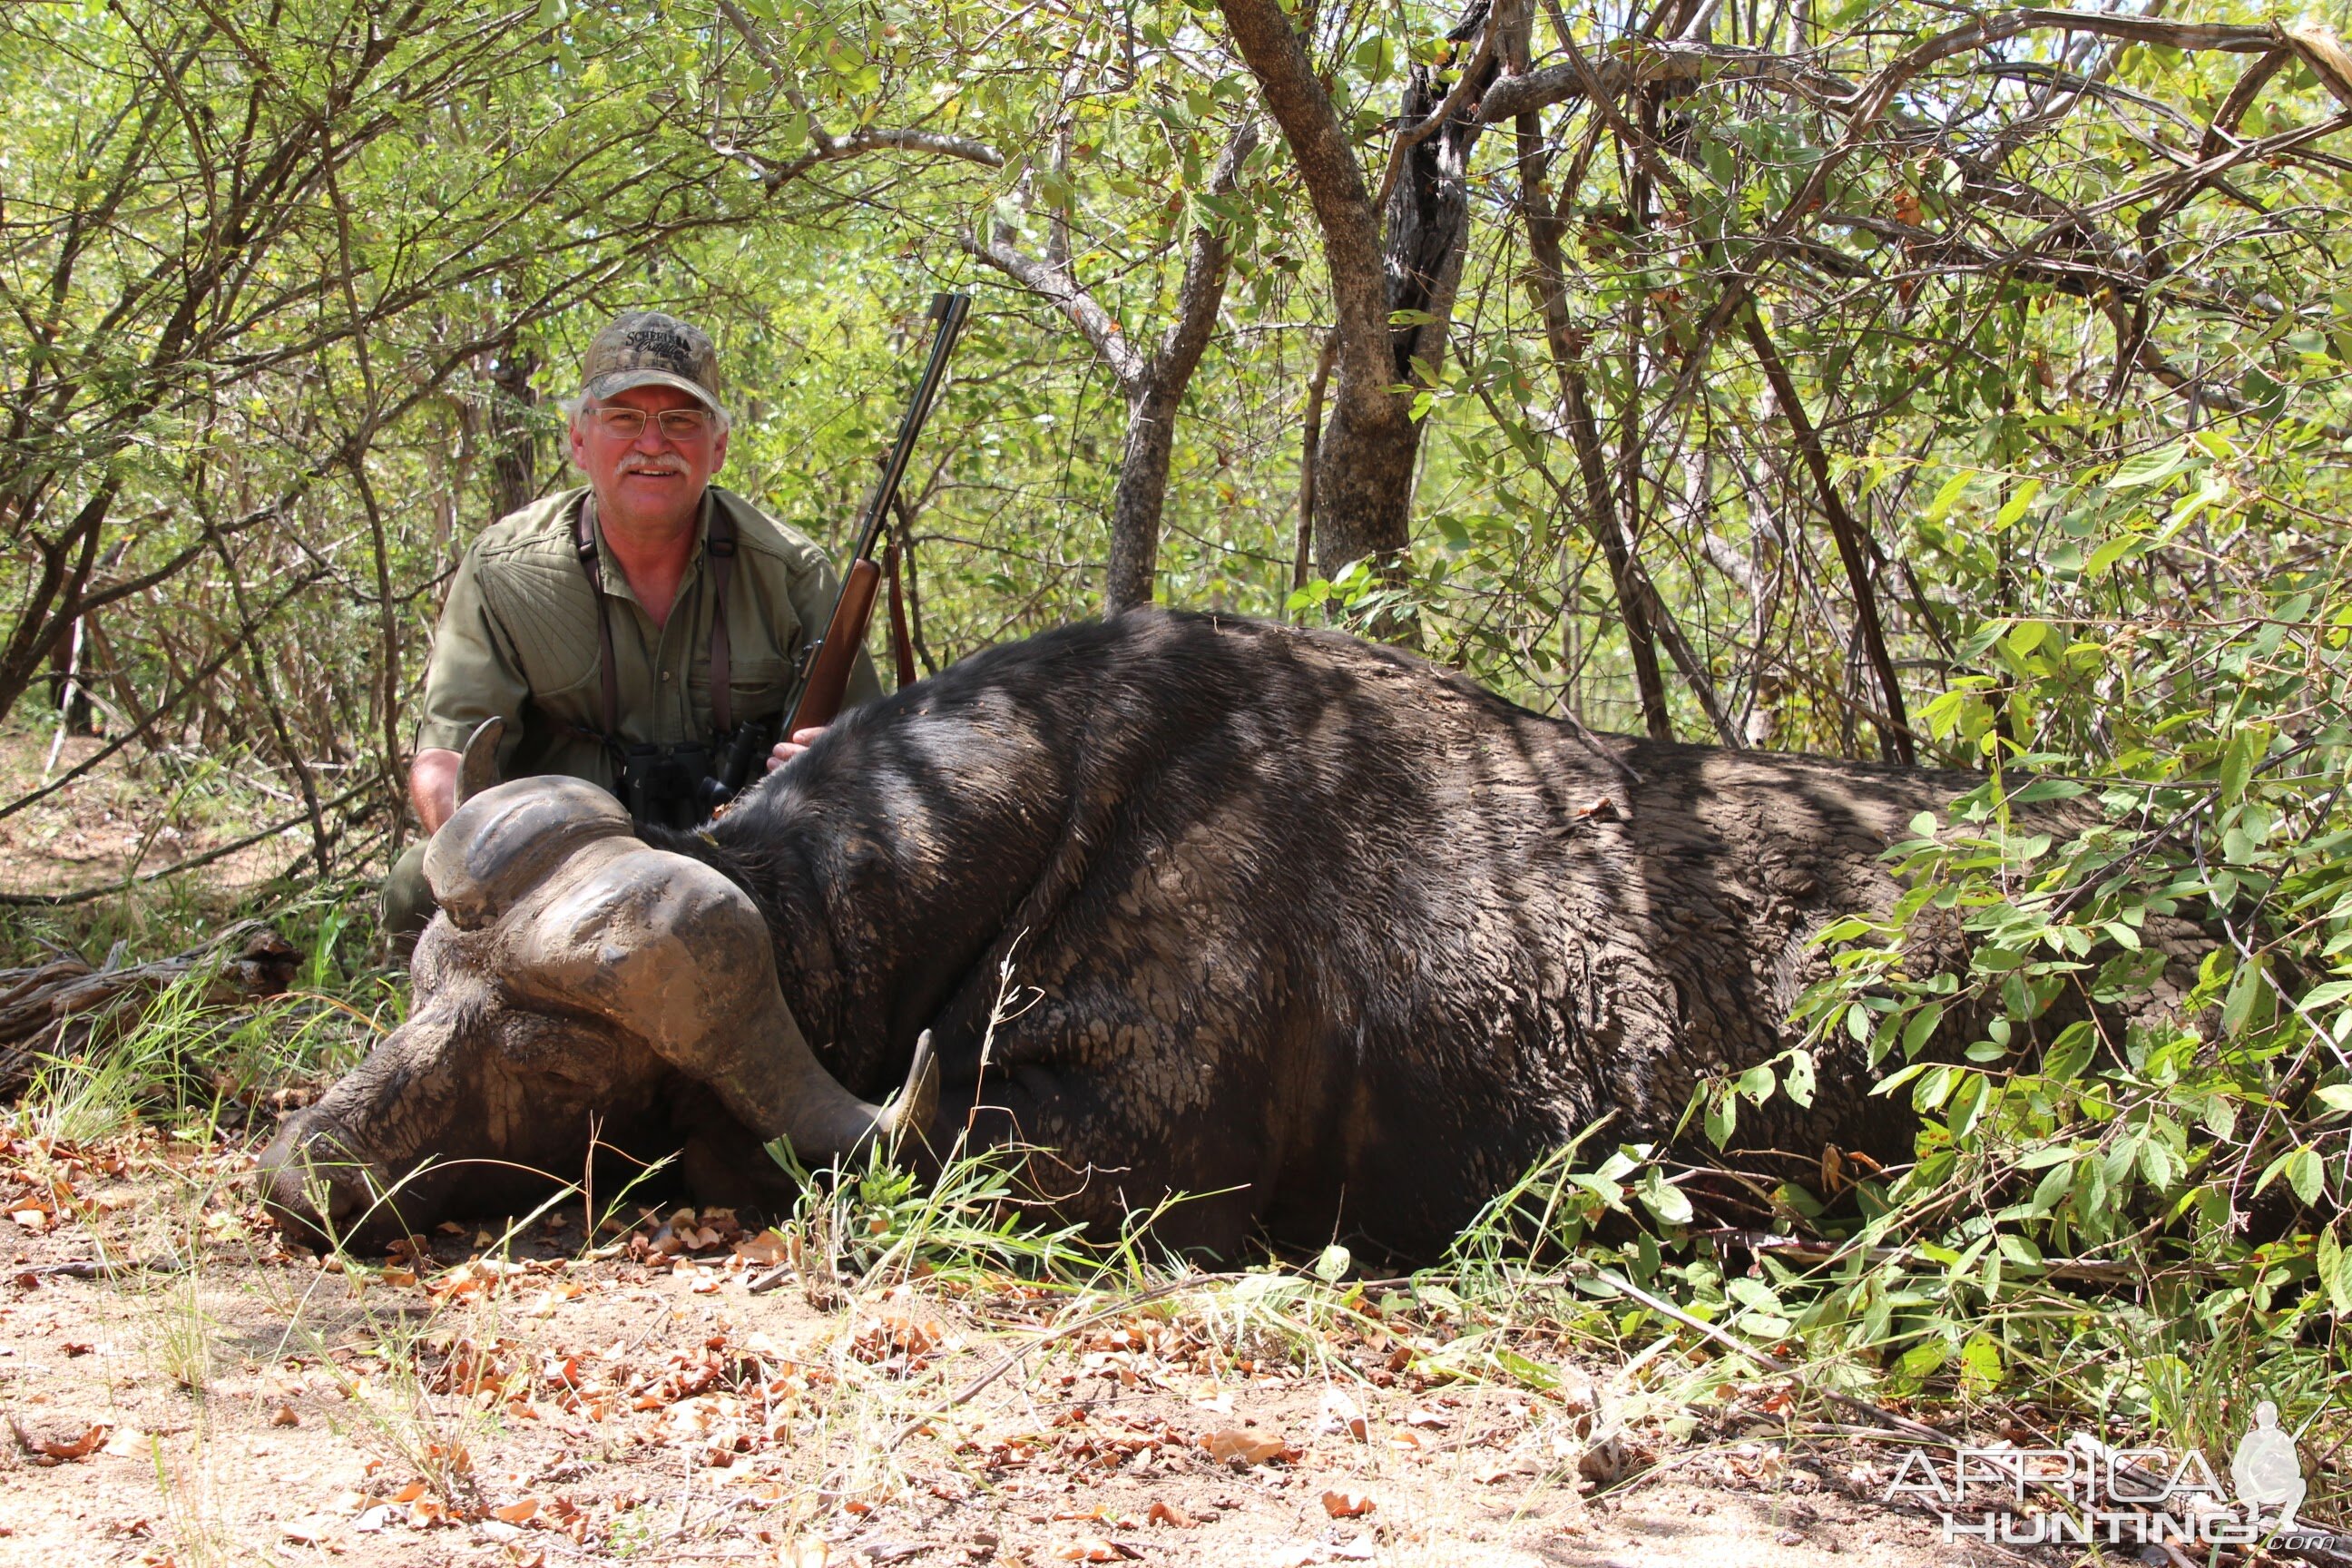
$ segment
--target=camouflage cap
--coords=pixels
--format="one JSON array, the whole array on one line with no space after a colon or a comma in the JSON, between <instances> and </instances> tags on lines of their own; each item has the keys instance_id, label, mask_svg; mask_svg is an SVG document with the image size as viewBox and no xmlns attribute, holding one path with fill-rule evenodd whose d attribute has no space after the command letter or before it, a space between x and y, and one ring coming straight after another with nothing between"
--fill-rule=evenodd
<instances>
[{"instance_id":1,"label":"camouflage cap","mask_svg":"<svg viewBox=\"0 0 2352 1568\"><path fill-rule=\"evenodd\" d=\"M728 416L718 396L719 383L714 346L706 333L677 318L656 311L626 311L616 317L591 343L582 366L583 395L598 402L634 388L650 385L668 386L690 395L723 419Z\"/></svg>"}]
</instances>

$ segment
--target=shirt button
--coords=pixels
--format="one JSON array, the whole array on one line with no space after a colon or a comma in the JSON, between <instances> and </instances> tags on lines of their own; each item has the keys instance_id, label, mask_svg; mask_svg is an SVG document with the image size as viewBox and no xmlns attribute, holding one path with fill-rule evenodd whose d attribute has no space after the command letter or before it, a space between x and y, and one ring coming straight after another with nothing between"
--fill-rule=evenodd
<instances>
[{"instance_id":1,"label":"shirt button","mask_svg":"<svg viewBox=\"0 0 2352 1568\"><path fill-rule=\"evenodd\" d=\"M671 672L665 670L661 672L661 680L666 683L669 682L671 679Z\"/></svg>"}]
</instances>

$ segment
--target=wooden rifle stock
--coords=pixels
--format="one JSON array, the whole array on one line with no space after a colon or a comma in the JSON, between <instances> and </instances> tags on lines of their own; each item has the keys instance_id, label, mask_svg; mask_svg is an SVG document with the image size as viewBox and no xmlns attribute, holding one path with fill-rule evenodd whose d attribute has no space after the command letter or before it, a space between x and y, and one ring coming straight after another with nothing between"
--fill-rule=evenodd
<instances>
[{"instance_id":1,"label":"wooden rifle stock","mask_svg":"<svg viewBox=\"0 0 2352 1568\"><path fill-rule=\"evenodd\" d=\"M935 297L929 315L939 323L929 357L895 442L866 509L855 550L839 595L820 640L811 647L780 738L788 741L800 730L827 725L840 711L855 660L863 647L876 602L881 572L874 558L877 542L894 500L912 448L938 394L950 355L969 315L972 300L966 295L942 294Z\"/></svg>"},{"instance_id":2,"label":"wooden rifle stock","mask_svg":"<svg viewBox=\"0 0 2352 1568\"><path fill-rule=\"evenodd\" d=\"M855 659L862 648L876 601L881 573L870 556L854 560L844 581L829 623L812 657L800 702L789 720L782 738L787 739L802 729L828 725L840 710Z\"/></svg>"}]
</instances>

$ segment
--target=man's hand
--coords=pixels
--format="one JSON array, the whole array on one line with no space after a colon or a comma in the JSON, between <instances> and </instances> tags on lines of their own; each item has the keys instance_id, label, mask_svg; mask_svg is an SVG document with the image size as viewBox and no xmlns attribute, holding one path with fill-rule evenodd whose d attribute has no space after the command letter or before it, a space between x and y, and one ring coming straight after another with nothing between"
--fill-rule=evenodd
<instances>
[{"instance_id":1,"label":"man's hand","mask_svg":"<svg viewBox=\"0 0 2352 1568\"><path fill-rule=\"evenodd\" d=\"M427 835L436 832L456 809L455 789L462 763L462 753L452 750L431 748L419 751L413 763L410 777L411 799Z\"/></svg>"},{"instance_id":2,"label":"man's hand","mask_svg":"<svg viewBox=\"0 0 2352 1568\"><path fill-rule=\"evenodd\" d=\"M824 726L803 728L794 731L789 740L779 742L773 748L766 763L766 772L772 773L799 755L824 732Z\"/></svg>"}]
</instances>

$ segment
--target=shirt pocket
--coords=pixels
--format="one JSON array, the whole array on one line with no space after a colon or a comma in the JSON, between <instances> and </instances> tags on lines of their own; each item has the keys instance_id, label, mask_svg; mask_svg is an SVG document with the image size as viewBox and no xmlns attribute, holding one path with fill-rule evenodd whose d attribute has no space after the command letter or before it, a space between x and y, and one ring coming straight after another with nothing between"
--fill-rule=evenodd
<instances>
[{"instance_id":1,"label":"shirt pocket","mask_svg":"<svg viewBox=\"0 0 2352 1568\"><path fill-rule=\"evenodd\" d=\"M737 721L772 716L782 708L793 661L775 657L730 658L729 689L733 715ZM710 711L708 667L698 668L690 683L690 694L698 710Z\"/></svg>"}]
</instances>

